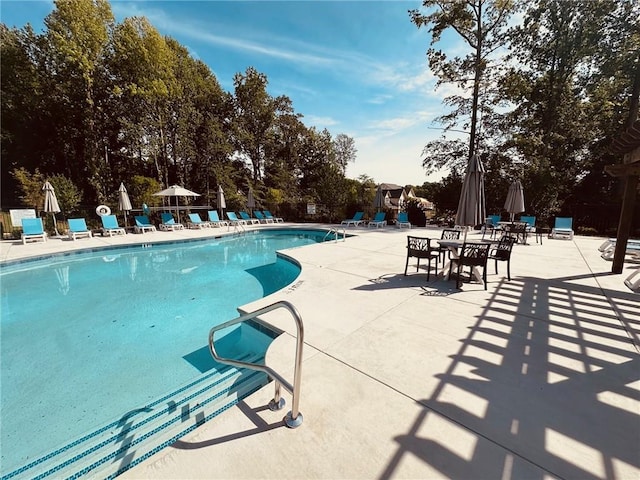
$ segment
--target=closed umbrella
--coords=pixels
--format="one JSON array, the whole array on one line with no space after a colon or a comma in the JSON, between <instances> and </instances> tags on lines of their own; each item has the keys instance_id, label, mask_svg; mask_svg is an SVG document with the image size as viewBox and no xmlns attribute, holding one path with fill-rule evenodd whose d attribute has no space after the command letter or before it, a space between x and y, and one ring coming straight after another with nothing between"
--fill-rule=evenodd
<instances>
[{"instance_id":1,"label":"closed umbrella","mask_svg":"<svg viewBox=\"0 0 640 480\"><path fill-rule=\"evenodd\" d=\"M247 198L247 208L251 210L252 211L256 206L256 204L253 192L251 188L249 188L249 190Z\"/></svg>"},{"instance_id":2,"label":"closed umbrella","mask_svg":"<svg viewBox=\"0 0 640 480\"><path fill-rule=\"evenodd\" d=\"M377 189L373 204L374 208L376 208L378 212L379 211L385 208L386 204L386 197L383 193L381 186L379 185Z\"/></svg>"},{"instance_id":3,"label":"closed umbrella","mask_svg":"<svg viewBox=\"0 0 640 480\"><path fill-rule=\"evenodd\" d=\"M510 184L504 207L506 211L510 214L510 220L513 222L516 213L520 213L525 211L524 198L523 188L521 183L518 179Z\"/></svg>"},{"instance_id":4,"label":"closed umbrella","mask_svg":"<svg viewBox=\"0 0 640 480\"><path fill-rule=\"evenodd\" d=\"M127 226L127 212L132 210L132 206L126 189L122 181L118 191L118 206L119 210L123 212L124 216L125 226Z\"/></svg>"},{"instance_id":5,"label":"closed umbrella","mask_svg":"<svg viewBox=\"0 0 640 480\"><path fill-rule=\"evenodd\" d=\"M222 220L223 216L223 211L226 207L226 203L223 190L221 186L218 187L217 202L217 206L219 210L220 217Z\"/></svg>"},{"instance_id":6,"label":"closed umbrella","mask_svg":"<svg viewBox=\"0 0 640 480\"><path fill-rule=\"evenodd\" d=\"M50 182L46 181L43 186L42 190L43 189L45 193L44 206L44 212L48 213L52 213L54 226L54 230L57 236L59 236L55 214L56 213L61 211L55 193L54 189Z\"/></svg>"},{"instance_id":7,"label":"closed umbrella","mask_svg":"<svg viewBox=\"0 0 640 480\"><path fill-rule=\"evenodd\" d=\"M191 191L178 185L173 185L168 188L161 191L153 194L153 195L158 196L162 196L169 197L173 196L176 197L176 211L178 219L178 223L180 222L179 211L179 201L178 197L182 196L185 197L197 197L201 195Z\"/></svg>"},{"instance_id":8,"label":"closed umbrella","mask_svg":"<svg viewBox=\"0 0 640 480\"><path fill-rule=\"evenodd\" d=\"M485 204L484 181L484 168L478 155L474 154L469 160L463 183L456 216L456 225L467 227L479 225L484 222L486 217ZM467 229L465 228L464 240L466 241Z\"/></svg>"}]
</instances>

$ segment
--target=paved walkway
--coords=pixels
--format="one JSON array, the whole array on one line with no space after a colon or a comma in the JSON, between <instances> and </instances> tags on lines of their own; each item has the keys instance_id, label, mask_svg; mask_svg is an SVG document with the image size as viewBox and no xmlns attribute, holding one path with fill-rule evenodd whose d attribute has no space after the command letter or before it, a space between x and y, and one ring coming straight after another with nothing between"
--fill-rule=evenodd
<instances>
[{"instance_id":1,"label":"paved walkway","mask_svg":"<svg viewBox=\"0 0 640 480\"><path fill-rule=\"evenodd\" d=\"M289 288L242 308L248 312L281 299L293 302L304 318L305 340L300 409L305 423L293 430L282 425L283 412L272 412L265 407L273 394L272 384L124 474L121 478L163 478L384 479L388 478L577 479L640 479L640 294L631 293L622 282L638 265L629 264L622 275L610 274L611 263L601 259L597 248L603 239L576 236L573 241L544 239L544 244L516 245L512 260L512 281L506 281L504 263L496 274L490 264L488 290L473 282L457 291L455 284L435 275L427 282L425 270L403 277L407 230L350 228L357 236L345 240L294 249L285 252L302 264L302 274ZM294 323L280 310L262 318L288 333L276 339L268 354L268 363L293 379ZM73 242L52 240L46 245L0 245L0 260L65 248ZM124 238L77 240L73 247L140 241L141 235L128 235ZM211 235L211 231L144 234L146 238L157 240L186 236ZM412 234L439 238L439 230L413 229Z\"/></svg>"}]
</instances>

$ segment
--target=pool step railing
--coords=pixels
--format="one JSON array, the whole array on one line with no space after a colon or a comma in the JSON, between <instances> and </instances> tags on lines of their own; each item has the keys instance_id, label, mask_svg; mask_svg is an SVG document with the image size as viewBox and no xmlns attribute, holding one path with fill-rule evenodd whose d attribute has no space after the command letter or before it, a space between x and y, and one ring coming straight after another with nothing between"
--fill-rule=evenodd
<instances>
[{"instance_id":1,"label":"pool step railing","mask_svg":"<svg viewBox=\"0 0 640 480\"><path fill-rule=\"evenodd\" d=\"M324 237L323 241L325 241L332 236L334 236L335 240L335 242L338 242L339 236L341 232L342 234L342 240L346 242L346 231L344 227L333 227L329 229Z\"/></svg>"},{"instance_id":2,"label":"pool step railing","mask_svg":"<svg viewBox=\"0 0 640 480\"><path fill-rule=\"evenodd\" d=\"M303 416L299 409L299 402L301 378L302 352L304 341L304 328L302 319L296 308L289 301L279 301L213 327L209 334L209 349L214 359L220 363L242 368L246 368L266 373L274 380L275 388L274 398L269 402L269 408L273 411L282 409L286 401L281 397L280 390L282 385L292 396L292 407L285 417L284 422L290 428L295 428L301 425L303 421ZM285 309L291 314L295 321L297 330L294 372L294 381L292 385L276 371L266 365L222 357L218 354L215 348L215 335L217 331L248 321L255 321L259 316L278 309Z\"/></svg>"},{"instance_id":3,"label":"pool step railing","mask_svg":"<svg viewBox=\"0 0 640 480\"><path fill-rule=\"evenodd\" d=\"M224 371L204 374L186 385L142 407L119 419L93 431L76 440L2 476L1 480L18 479L97 478L112 478L138 464L214 417L233 406L268 383L268 377L261 372L227 367ZM249 362L264 362L264 355L246 355L243 360Z\"/></svg>"}]
</instances>

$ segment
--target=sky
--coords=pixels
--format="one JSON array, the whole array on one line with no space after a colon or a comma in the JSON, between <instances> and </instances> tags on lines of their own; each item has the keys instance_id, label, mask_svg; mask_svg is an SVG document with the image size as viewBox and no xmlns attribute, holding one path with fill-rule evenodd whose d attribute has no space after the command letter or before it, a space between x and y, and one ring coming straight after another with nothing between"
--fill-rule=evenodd
<instances>
[{"instance_id":1,"label":"sky","mask_svg":"<svg viewBox=\"0 0 640 480\"><path fill-rule=\"evenodd\" d=\"M271 96L287 95L292 101L294 111L303 115L302 120L307 127L326 128L334 138L340 133L354 138L357 155L355 162L348 165L346 175L353 179L365 174L379 183L422 185L426 181L437 181L447 172L440 172L427 176L422 166L421 153L426 143L443 133L432 120L445 111L442 100L449 92L435 89L435 79L428 68L426 54L430 41L429 33L411 23L408 10L421 7L421 0L365 1L310 0L288 1L227 1L115 0L110 2L117 22L132 16L145 16L161 34L172 37L189 50L192 56L207 64L225 90L233 93L233 76L251 67L266 75L269 83L267 89ZM44 18L55 8L51 0L0 0L0 20L7 26L20 28L29 23L38 32L44 31Z\"/></svg>"}]
</instances>

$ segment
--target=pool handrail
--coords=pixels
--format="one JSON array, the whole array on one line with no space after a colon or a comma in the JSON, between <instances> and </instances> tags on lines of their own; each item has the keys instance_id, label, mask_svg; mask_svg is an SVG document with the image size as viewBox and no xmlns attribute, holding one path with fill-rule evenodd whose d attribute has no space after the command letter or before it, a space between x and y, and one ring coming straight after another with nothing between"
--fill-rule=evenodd
<instances>
[{"instance_id":1,"label":"pool handrail","mask_svg":"<svg viewBox=\"0 0 640 480\"><path fill-rule=\"evenodd\" d=\"M299 403L301 376L302 352L304 341L304 328L302 319L296 308L289 301L279 301L213 327L209 333L209 350L214 359L221 363L242 368L248 368L266 373L275 380L275 390L274 397L269 403L269 408L274 411L284 407L285 401L280 395L280 384L292 395L292 407L285 417L284 422L290 428L295 428L302 424L303 416L299 411ZM250 320L279 308L284 308L290 312L294 318L297 327L296 344L296 349L293 386L277 372L268 366L221 357L217 353L214 346L215 338L215 333L219 330Z\"/></svg>"}]
</instances>

